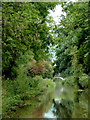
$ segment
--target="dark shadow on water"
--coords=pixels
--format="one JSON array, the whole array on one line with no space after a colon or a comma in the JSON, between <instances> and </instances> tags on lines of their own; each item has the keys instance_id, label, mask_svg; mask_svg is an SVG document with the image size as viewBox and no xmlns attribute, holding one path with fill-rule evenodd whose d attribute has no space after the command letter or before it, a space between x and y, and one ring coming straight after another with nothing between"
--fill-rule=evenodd
<instances>
[{"instance_id":1,"label":"dark shadow on water","mask_svg":"<svg viewBox=\"0 0 90 120\"><path fill-rule=\"evenodd\" d=\"M57 118L71 118L72 117L73 109L73 102L72 101L68 101L63 99L62 100L60 104L54 104L54 108L55 110L53 112L56 117L57 115Z\"/></svg>"}]
</instances>

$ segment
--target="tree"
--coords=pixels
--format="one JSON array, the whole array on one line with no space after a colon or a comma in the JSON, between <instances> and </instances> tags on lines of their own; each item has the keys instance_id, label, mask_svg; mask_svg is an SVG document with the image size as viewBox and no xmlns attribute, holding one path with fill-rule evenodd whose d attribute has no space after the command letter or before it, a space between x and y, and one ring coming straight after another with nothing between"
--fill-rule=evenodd
<instances>
[{"instance_id":1,"label":"tree","mask_svg":"<svg viewBox=\"0 0 90 120\"><path fill-rule=\"evenodd\" d=\"M39 60L46 57L48 52L48 46L52 41L52 35L48 33L50 28L49 28L46 23L46 17L49 12L48 11L49 9L53 9L57 3L29 3L11 2L7 3L2 3L2 18L3 16L2 26L3 30L2 31L3 36L2 37L3 41L2 45L3 49L2 51L3 61L2 67L3 69L3 75L5 75L7 79L7 77L9 77L13 78L16 77L16 67L19 65L17 64L20 59L22 59L23 64L24 62L24 57L28 56L27 60L28 58L29 60L32 55L34 56L34 59Z\"/></svg>"},{"instance_id":2,"label":"tree","mask_svg":"<svg viewBox=\"0 0 90 120\"><path fill-rule=\"evenodd\" d=\"M70 70L72 74L73 72L73 71L77 70L77 67L74 63L74 65L72 65L74 59L76 58L77 62L77 65L81 64L85 73L88 74L89 74L90 69L89 64L90 66L89 59L89 48L90 44L89 42L89 38L88 17L88 2L82 3L73 3L71 2L67 3L62 3L63 11L66 12L66 16L62 18L58 27L58 31L57 28L55 32L58 33L58 38L57 36L58 43L56 52L57 60L55 62L56 66L55 70L57 74L57 71L63 73L65 76L65 74L70 72ZM75 58L73 52L75 52L76 56ZM76 47L77 49L77 50L75 49ZM75 65L76 66L76 67L73 66ZM69 75L68 73L67 75Z\"/></svg>"}]
</instances>

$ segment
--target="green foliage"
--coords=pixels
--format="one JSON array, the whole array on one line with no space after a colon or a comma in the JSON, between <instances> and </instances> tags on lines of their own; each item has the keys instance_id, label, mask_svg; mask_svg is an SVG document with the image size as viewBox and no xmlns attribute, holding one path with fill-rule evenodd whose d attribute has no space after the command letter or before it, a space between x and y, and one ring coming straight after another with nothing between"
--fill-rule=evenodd
<instances>
[{"instance_id":1,"label":"green foliage","mask_svg":"<svg viewBox=\"0 0 90 120\"><path fill-rule=\"evenodd\" d=\"M79 81L79 82L83 88L88 88L88 86L89 76L86 74L82 74L82 76L80 76Z\"/></svg>"},{"instance_id":2,"label":"green foliage","mask_svg":"<svg viewBox=\"0 0 90 120\"><path fill-rule=\"evenodd\" d=\"M18 75L17 76L14 80L10 80L8 79L4 81L3 82L3 92L2 96L3 104L3 116L7 117L11 111L16 111L17 107L22 107L28 103L25 103L25 100L30 100L37 99L41 102L43 101L42 96L47 93L54 89L55 85L51 79L43 79L42 76L34 76L32 79L32 77L27 75L28 72L27 69L28 68L27 65L19 65L19 68L17 70ZM31 106L32 105L34 104L30 102Z\"/></svg>"},{"instance_id":3,"label":"green foliage","mask_svg":"<svg viewBox=\"0 0 90 120\"><path fill-rule=\"evenodd\" d=\"M43 64L45 68L44 75L43 77L46 78L53 78L53 69L52 64L48 61L43 61Z\"/></svg>"},{"instance_id":4,"label":"green foliage","mask_svg":"<svg viewBox=\"0 0 90 120\"><path fill-rule=\"evenodd\" d=\"M74 76L69 76L71 77L67 77L65 80L65 81L64 85L69 87L72 86L75 88L77 88L77 84L75 82Z\"/></svg>"},{"instance_id":5,"label":"green foliage","mask_svg":"<svg viewBox=\"0 0 90 120\"><path fill-rule=\"evenodd\" d=\"M50 79L46 78L45 80L44 78L44 82L47 87L47 89L51 90L55 87L55 83Z\"/></svg>"},{"instance_id":6,"label":"green foliage","mask_svg":"<svg viewBox=\"0 0 90 120\"><path fill-rule=\"evenodd\" d=\"M89 37L88 30L89 32L88 21L88 3L72 3L70 2L66 3L62 3L63 11L66 12L66 16L62 16L59 26L55 26L54 31L58 36L54 39L53 35L50 32L50 26L47 26L47 22L51 22L51 18L49 21L47 17L49 10L54 8L57 3L43 3L39 2L39 3L35 2L35 3L31 2L27 3L9 2L7 3L2 3L2 15L3 19L2 24L2 40L3 38L2 45L3 49L2 52L2 56L3 64L2 62L3 72L3 77L7 79L3 80L3 115L9 116L5 113L16 110L16 107L24 106L24 100L32 100L38 98L39 101L42 101L40 97L50 91L55 87L55 83L51 79L53 74L53 70L51 62L47 61L49 57L49 45L57 44L56 49L56 59L54 63L56 65L54 68L54 74L62 73L60 74L64 77L70 76L65 80L65 85L70 86L77 87L78 84L82 88L88 88L88 79L89 79L88 75L90 70L89 65L90 65L89 60ZM72 108L67 101L62 101L62 108L66 106L66 111L70 107L68 114L69 117L72 109Z\"/></svg>"},{"instance_id":7,"label":"green foliage","mask_svg":"<svg viewBox=\"0 0 90 120\"><path fill-rule=\"evenodd\" d=\"M79 77L84 73L89 74L90 69L89 56L90 52L89 47L90 45L89 40L89 36L88 19L88 2L82 3L75 2L75 3L70 2L68 3L61 3L61 4L63 8L63 12L67 13L66 14L66 16L63 16L61 19L60 23L54 30L57 35L58 35L56 39L57 39L57 43L56 54L57 57L55 62L53 63L57 65L56 66L54 69L55 70L54 74L56 74L61 73L63 77L71 76L74 75L75 80L79 85ZM87 80L85 80L86 82L87 84Z\"/></svg>"},{"instance_id":8,"label":"green foliage","mask_svg":"<svg viewBox=\"0 0 90 120\"><path fill-rule=\"evenodd\" d=\"M74 117L83 118L88 118L88 91L84 90L86 91L80 92L76 92L75 95L74 100L74 104L75 108L74 109L73 116L71 117L76 118ZM80 112L77 112L78 111ZM81 115L81 113L82 113L82 114Z\"/></svg>"},{"instance_id":9,"label":"green foliage","mask_svg":"<svg viewBox=\"0 0 90 120\"><path fill-rule=\"evenodd\" d=\"M56 64L56 65L55 69L54 69L56 73L62 73L62 71L64 71L68 69L68 67L71 67L71 56L65 53L65 46L60 46L62 45L58 46L61 48L59 49L57 49L56 54L57 58L54 64ZM70 70L68 70L68 74L70 74ZM67 63L67 61L68 61L68 62Z\"/></svg>"},{"instance_id":10,"label":"green foliage","mask_svg":"<svg viewBox=\"0 0 90 120\"><path fill-rule=\"evenodd\" d=\"M53 40L52 41L52 36L49 32L50 28L46 23L47 22L47 18L46 18L49 12L48 10L51 9L53 9L57 3L33 3L29 2L25 3L19 2L8 2L6 3L2 3L2 25L3 30L2 31L2 40L3 38L2 45L3 48L2 53L2 57L3 61L2 65L3 69L3 76L4 74L7 79L8 77L11 79L15 78L17 74L16 72L16 68L20 62L23 63L28 61L24 59L28 59L29 60L33 53L34 59L39 60L42 58L46 58L47 57L48 49L48 45L52 44Z\"/></svg>"},{"instance_id":11,"label":"green foliage","mask_svg":"<svg viewBox=\"0 0 90 120\"><path fill-rule=\"evenodd\" d=\"M40 76L36 76L32 78L31 76L28 76L27 66L23 66L23 65L19 67L18 72L17 78L15 80L18 85L17 86L17 91L15 91L19 94L24 95L27 97L29 97L31 95L35 96L35 94L37 94L41 91L42 91L43 88L44 90L43 86L44 86L43 82L43 78Z\"/></svg>"},{"instance_id":12,"label":"green foliage","mask_svg":"<svg viewBox=\"0 0 90 120\"><path fill-rule=\"evenodd\" d=\"M33 60L32 62L28 62L27 67L27 75L33 77L37 75L40 75L44 78L52 78L53 76L53 68L51 62L47 61L44 60L40 61Z\"/></svg>"},{"instance_id":13,"label":"green foliage","mask_svg":"<svg viewBox=\"0 0 90 120\"><path fill-rule=\"evenodd\" d=\"M2 110L4 117L9 115L6 114L12 111L16 111L16 110L17 105L18 107L22 105L23 103L23 102L20 97L21 96L18 95L14 96L10 96L6 97L4 96L2 97L3 103Z\"/></svg>"}]
</instances>

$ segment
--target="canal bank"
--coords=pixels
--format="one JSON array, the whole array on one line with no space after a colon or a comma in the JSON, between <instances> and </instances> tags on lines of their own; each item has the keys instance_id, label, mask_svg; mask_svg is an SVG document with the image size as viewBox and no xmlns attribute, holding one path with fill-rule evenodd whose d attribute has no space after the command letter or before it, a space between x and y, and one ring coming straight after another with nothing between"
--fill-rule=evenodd
<instances>
[{"instance_id":1,"label":"canal bank","mask_svg":"<svg viewBox=\"0 0 90 120\"><path fill-rule=\"evenodd\" d=\"M56 84L56 85L55 89L48 93L49 94L43 95L43 102L41 102L36 99L35 99L31 101L26 101L27 105L22 108L18 108L16 112L13 112L12 117L15 118L87 118L88 116L88 92L86 91L79 90L78 92L78 90L71 87L65 87L64 84L63 86L59 80L55 82ZM30 105L30 102L34 103L32 104L34 105Z\"/></svg>"}]
</instances>

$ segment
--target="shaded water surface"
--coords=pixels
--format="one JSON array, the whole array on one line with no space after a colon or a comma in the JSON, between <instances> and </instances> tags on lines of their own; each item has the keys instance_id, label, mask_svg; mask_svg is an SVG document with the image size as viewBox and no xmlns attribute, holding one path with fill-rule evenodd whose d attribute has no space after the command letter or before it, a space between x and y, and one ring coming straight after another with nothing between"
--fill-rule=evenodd
<instances>
[{"instance_id":1,"label":"shaded water surface","mask_svg":"<svg viewBox=\"0 0 90 120\"><path fill-rule=\"evenodd\" d=\"M68 87L66 88L58 82L56 82L56 86L55 91L51 91L53 92L44 97L45 98L42 104L38 105L35 104L39 104L39 102L36 102L32 101L35 105L35 107L33 104L33 107L29 105L24 107L24 108L18 110L18 113L14 115L14 119L15 117L18 118L16 117L23 118L87 118L88 116L88 93L85 91L78 91L72 88Z\"/></svg>"}]
</instances>

